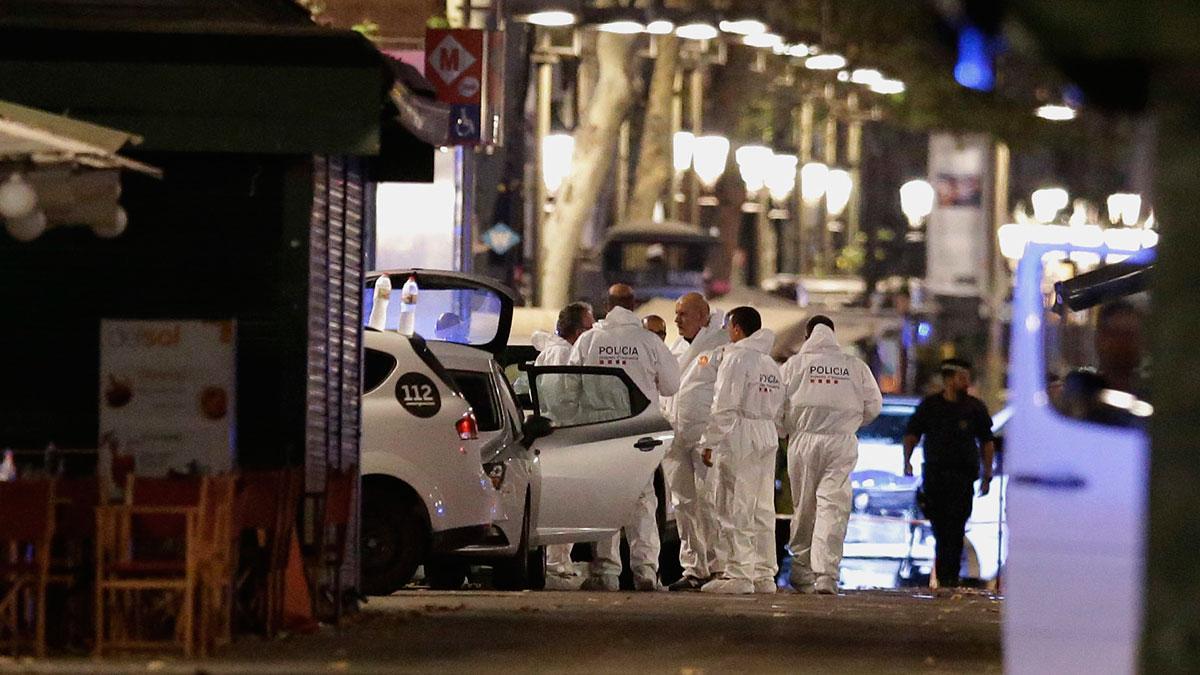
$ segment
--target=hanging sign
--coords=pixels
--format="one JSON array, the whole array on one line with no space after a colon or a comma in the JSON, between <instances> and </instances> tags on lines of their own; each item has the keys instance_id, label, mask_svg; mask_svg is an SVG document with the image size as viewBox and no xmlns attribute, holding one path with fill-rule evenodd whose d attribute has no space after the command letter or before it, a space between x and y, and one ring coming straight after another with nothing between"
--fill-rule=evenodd
<instances>
[{"instance_id":1,"label":"hanging sign","mask_svg":"<svg viewBox=\"0 0 1200 675\"><path fill-rule=\"evenodd\" d=\"M435 89L437 100L450 106L449 136L451 144L466 145L495 142L501 103L497 84L502 82L503 44L501 34L477 29L426 29L426 76Z\"/></svg>"}]
</instances>

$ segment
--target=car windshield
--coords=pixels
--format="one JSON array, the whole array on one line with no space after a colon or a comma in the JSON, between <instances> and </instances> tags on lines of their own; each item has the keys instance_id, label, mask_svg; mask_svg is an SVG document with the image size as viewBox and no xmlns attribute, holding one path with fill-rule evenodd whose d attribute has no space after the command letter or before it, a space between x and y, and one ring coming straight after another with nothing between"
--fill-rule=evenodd
<instances>
[{"instance_id":1,"label":"car windshield","mask_svg":"<svg viewBox=\"0 0 1200 675\"><path fill-rule=\"evenodd\" d=\"M485 346L497 337L503 305L501 298L493 291L481 288L463 289L422 289L418 292L418 300L415 306L415 332L428 340L457 343L474 346ZM386 311L385 330L398 330L403 307L400 300L401 289L394 286ZM364 296L364 323L370 317L374 307L374 283L366 288Z\"/></svg>"},{"instance_id":2,"label":"car windshield","mask_svg":"<svg viewBox=\"0 0 1200 675\"><path fill-rule=\"evenodd\" d=\"M915 408L910 405L897 405L885 404L879 416L869 424L864 426L856 433L860 442L879 444L901 444L907 423Z\"/></svg>"}]
</instances>

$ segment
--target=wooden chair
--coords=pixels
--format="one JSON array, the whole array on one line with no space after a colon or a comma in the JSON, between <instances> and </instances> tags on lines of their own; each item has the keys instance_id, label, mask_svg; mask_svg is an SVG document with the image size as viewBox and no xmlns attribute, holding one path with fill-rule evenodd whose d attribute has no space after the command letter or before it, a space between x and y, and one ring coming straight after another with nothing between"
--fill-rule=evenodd
<instances>
[{"instance_id":1,"label":"wooden chair","mask_svg":"<svg viewBox=\"0 0 1200 675\"><path fill-rule=\"evenodd\" d=\"M51 580L49 571L54 529L55 486L53 480L23 480L0 483L0 533L0 641L0 645L6 645L15 653L22 643L32 643L36 656L45 656L46 590ZM32 627L26 622L32 609Z\"/></svg>"},{"instance_id":2,"label":"wooden chair","mask_svg":"<svg viewBox=\"0 0 1200 675\"><path fill-rule=\"evenodd\" d=\"M245 600L243 614L268 637L276 635L282 627L285 574L291 536L294 531L302 474L297 468L266 471L246 471L240 475L235 520L235 535L241 535L244 551L251 553L237 576L238 595Z\"/></svg>"},{"instance_id":3,"label":"wooden chair","mask_svg":"<svg viewBox=\"0 0 1200 675\"><path fill-rule=\"evenodd\" d=\"M179 643L186 657L192 657L195 645L196 590L201 556L198 536L201 516L204 510L205 480L197 477L175 478L149 478L130 475L127 480L125 504L97 508L95 598L95 654L102 655L106 649L154 648ZM146 595L159 596L165 601L158 606L175 616L174 639L149 639L143 636L148 628Z\"/></svg>"},{"instance_id":4,"label":"wooden chair","mask_svg":"<svg viewBox=\"0 0 1200 675\"><path fill-rule=\"evenodd\" d=\"M56 483L56 516L51 565L52 576L63 583L63 593L54 595L55 602L51 602L66 619L59 627L59 639L68 646L81 645L90 640L93 633L91 623L91 582L95 567L96 509L101 500L99 478L92 477L59 477Z\"/></svg>"},{"instance_id":5,"label":"wooden chair","mask_svg":"<svg viewBox=\"0 0 1200 675\"><path fill-rule=\"evenodd\" d=\"M196 546L199 556L198 576L199 614L197 637L200 656L207 656L214 647L230 643L232 634L233 598L234 581L237 563L233 514L237 490L237 478L233 474L207 477L204 482Z\"/></svg>"},{"instance_id":6,"label":"wooden chair","mask_svg":"<svg viewBox=\"0 0 1200 675\"><path fill-rule=\"evenodd\" d=\"M332 594L335 623L340 623L343 610L343 595L341 570L344 564L348 533L359 478L357 465L351 465L343 470L332 469L327 475L321 524L322 528L322 541L320 549L320 562L328 576L332 577Z\"/></svg>"}]
</instances>

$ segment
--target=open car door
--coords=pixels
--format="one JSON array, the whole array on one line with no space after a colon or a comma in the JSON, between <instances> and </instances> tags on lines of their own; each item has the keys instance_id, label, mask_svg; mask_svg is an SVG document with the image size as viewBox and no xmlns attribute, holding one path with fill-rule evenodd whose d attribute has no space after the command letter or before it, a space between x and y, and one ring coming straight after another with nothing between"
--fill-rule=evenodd
<instances>
[{"instance_id":1,"label":"open car door","mask_svg":"<svg viewBox=\"0 0 1200 675\"><path fill-rule=\"evenodd\" d=\"M618 368L584 366L527 367L535 414L527 423L527 429L540 426L541 437L533 441L532 448L541 467L541 487L537 523L538 540L547 543L597 540L618 531L629 517L635 501L650 482L674 436L668 423L624 371Z\"/></svg>"},{"instance_id":2,"label":"open car door","mask_svg":"<svg viewBox=\"0 0 1200 675\"><path fill-rule=\"evenodd\" d=\"M1069 417L1059 410L1046 388L1047 358L1050 331L1063 320L1046 306L1043 256L1062 250L1111 254L1107 249L1029 245L1021 259L1015 293L1009 370L1013 415L1006 429L1007 508L1011 536L1005 589L1004 642L1005 671L1012 673L1136 673L1143 601L1148 469L1148 438L1142 424L1114 424L1113 420L1144 421L1152 409L1131 394L1104 389L1095 393L1111 409L1098 419ZM1146 289L1148 250L1123 263L1057 285L1055 309L1077 311Z\"/></svg>"}]
</instances>

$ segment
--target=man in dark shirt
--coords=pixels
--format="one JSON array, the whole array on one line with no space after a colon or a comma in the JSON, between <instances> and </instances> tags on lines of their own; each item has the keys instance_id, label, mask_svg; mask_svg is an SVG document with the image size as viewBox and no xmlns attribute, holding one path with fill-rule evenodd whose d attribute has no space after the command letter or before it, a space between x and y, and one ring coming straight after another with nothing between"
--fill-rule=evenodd
<instances>
[{"instance_id":1,"label":"man in dark shirt","mask_svg":"<svg viewBox=\"0 0 1200 675\"><path fill-rule=\"evenodd\" d=\"M921 505L931 524L936 541L936 577L940 587L958 586L966 523L971 514L973 503L973 483L980 475L982 453L981 496L989 493L993 469L994 447L991 418L983 402L967 393L971 383L970 363L957 359L949 359L941 363L944 390L922 400L907 424L904 440L904 475L913 476L911 458L916 444L924 437L924 458Z\"/></svg>"}]
</instances>

